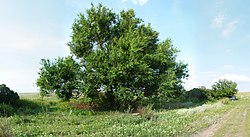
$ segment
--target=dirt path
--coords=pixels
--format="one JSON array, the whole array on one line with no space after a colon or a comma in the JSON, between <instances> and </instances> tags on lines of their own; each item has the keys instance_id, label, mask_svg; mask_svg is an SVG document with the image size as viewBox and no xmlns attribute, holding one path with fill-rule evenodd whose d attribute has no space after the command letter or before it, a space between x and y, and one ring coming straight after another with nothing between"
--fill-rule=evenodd
<instances>
[{"instance_id":1,"label":"dirt path","mask_svg":"<svg viewBox=\"0 0 250 137\"><path fill-rule=\"evenodd\" d=\"M230 111L223 116L218 122L212 125L206 129L202 131L198 132L190 137L212 137L217 130L225 123L226 123L226 119L228 119L233 112L238 106L235 107Z\"/></svg>"},{"instance_id":2,"label":"dirt path","mask_svg":"<svg viewBox=\"0 0 250 137\"><path fill-rule=\"evenodd\" d=\"M216 123L212 125L206 129L195 134L190 137L249 137L250 135L250 98L248 97L241 100L239 100L239 104L232 109L228 112Z\"/></svg>"}]
</instances>

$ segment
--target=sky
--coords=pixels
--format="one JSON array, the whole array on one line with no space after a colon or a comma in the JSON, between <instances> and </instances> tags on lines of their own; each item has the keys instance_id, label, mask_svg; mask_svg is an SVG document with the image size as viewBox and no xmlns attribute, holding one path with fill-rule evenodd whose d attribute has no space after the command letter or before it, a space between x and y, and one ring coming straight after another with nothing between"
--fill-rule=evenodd
<instances>
[{"instance_id":1,"label":"sky","mask_svg":"<svg viewBox=\"0 0 250 137\"><path fill-rule=\"evenodd\" d=\"M146 24L150 23L153 28L160 33L159 36L160 40L171 39L174 46L182 51L178 55L178 59L188 64L189 74L189 78L185 80L184 87L188 90L195 87L204 86L208 88L213 84L220 79L227 79L237 82L239 91L250 91L250 65L247 61L250 57L250 15L250 1L246 0L237 1L233 0L171 0L99 0L89 1L91 0L51 0L0 0L0 84L4 83L13 90L19 92L30 92L39 91L35 84L38 77L41 59L46 58L52 59L69 55L70 53L67 43L71 40L70 36L72 32L71 28L74 21L79 13L85 13L86 9L90 8L92 2L96 6L99 2L118 13L120 10L135 9L136 16L144 20Z\"/></svg>"}]
</instances>

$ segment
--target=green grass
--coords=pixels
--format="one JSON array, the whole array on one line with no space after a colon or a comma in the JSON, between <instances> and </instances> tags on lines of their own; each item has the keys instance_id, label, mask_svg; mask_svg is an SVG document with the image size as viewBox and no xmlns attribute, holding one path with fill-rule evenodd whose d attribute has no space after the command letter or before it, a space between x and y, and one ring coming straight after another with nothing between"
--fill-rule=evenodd
<instances>
[{"instance_id":1,"label":"green grass","mask_svg":"<svg viewBox=\"0 0 250 137\"><path fill-rule=\"evenodd\" d=\"M216 132L214 134L215 137L228 136L250 136L250 130L249 132L250 126L250 110L249 112L250 104L250 94L248 93L239 93L239 101L237 101L237 105L223 121L223 122Z\"/></svg>"},{"instance_id":2,"label":"green grass","mask_svg":"<svg viewBox=\"0 0 250 137\"><path fill-rule=\"evenodd\" d=\"M250 127L250 94L246 93L243 93L241 94L242 98L246 101L244 101L246 105L245 107L244 114L246 115L245 119L244 128L243 127L244 132L244 136L250 136L250 129L249 131Z\"/></svg>"},{"instance_id":3,"label":"green grass","mask_svg":"<svg viewBox=\"0 0 250 137\"><path fill-rule=\"evenodd\" d=\"M250 127L250 111L248 108L247 111L246 121L244 129L245 133L244 134L245 136L250 135L250 129L249 131Z\"/></svg>"},{"instance_id":4,"label":"green grass","mask_svg":"<svg viewBox=\"0 0 250 137\"><path fill-rule=\"evenodd\" d=\"M166 109L157 110L153 111L149 111L151 118L149 119L142 116L135 116L129 113L114 111L101 111L81 110L73 108L66 102L61 102L54 97L40 99L37 95L30 94L27 96L21 95L23 106L17 109L14 115L7 117L0 117L0 121L8 121L3 124L8 124L9 131L16 136L20 137L35 136L88 136L99 137L106 136L110 137L129 136L182 136L188 136L199 130L204 129L215 122L226 112L235 106L238 102L231 102L227 104L224 104L220 102L214 103L208 103L201 106L191 108L173 109L172 110Z\"/></svg>"}]
</instances>

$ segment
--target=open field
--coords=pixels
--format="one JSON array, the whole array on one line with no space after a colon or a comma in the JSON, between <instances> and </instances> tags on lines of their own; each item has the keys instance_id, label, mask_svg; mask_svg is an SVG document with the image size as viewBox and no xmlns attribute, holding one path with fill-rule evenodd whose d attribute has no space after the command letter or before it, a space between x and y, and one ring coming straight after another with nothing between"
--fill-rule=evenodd
<instances>
[{"instance_id":1,"label":"open field","mask_svg":"<svg viewBox=\"0 0 250 137\"><path fill-rule=\"evenodd\" d=\"M35 99L39 98L39 93L19 93L20 98L25 99Z\"/></svg>"},{"instance_id":2,"label":"open field","mask_svg":"<svg viewBox=\"0 0 250 137\"><path fill-rule=\"evenodd\" d=\"M103 136L150 136L228 136L249 136L250 118L249 110L250 106L250 93L238 93L239 101L229 101L226 99L213 103L209 102L202 105L190 108L187 106L185 108L169 110L165 109L155 110L150 110L141 115L132 115L129 111L125 112L111 111L102 111L82 110L74 108L68 103L58 101L55 97L45 98L41 99L37 95L27 94L21 94L22 100L26 105L26 107L22 107L16 110L14 114L8 117L0 117L0 133L4 131L8 132L11 135L18 136L94 136L98 137ZM71 103L79 103L76 101L71 101Z\"/></svg>"}]
</instances>

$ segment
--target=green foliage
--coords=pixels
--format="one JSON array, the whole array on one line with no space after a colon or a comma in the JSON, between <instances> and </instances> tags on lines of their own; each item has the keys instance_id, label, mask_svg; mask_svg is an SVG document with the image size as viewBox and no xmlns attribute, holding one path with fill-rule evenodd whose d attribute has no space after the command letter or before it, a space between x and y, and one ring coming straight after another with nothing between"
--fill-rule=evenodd
<instances>
[{"instance_id":1,"label":"green foliage","mask_svg":"<svg viewBox=\"0 0 250 137\"><path fill-rule=\"evenodd\" d=\"M55 59L55 61L54 62L49 60L50 59L42 59L41 63L42 67L40 68L39 77L37 80L37 86L40 87L40 95L45 96L55 92L58 96L60 98L63 100L67 101L71 98L74 97L78 97L80 93L79 91L81 86L80 83L81 82L80 77L81 69L78 63L71 57L64 57L66 58L61 58Z\"/></svg>"},{"instance_id":2,"label":"green foliage","mask_svg":"<svg viewBox=\"0 0 250 137\"><path fill-rule=\"evenodd\" d=\"M74 54L80 61L83 68L83 84L84 94L93 99L94 100L98 100L113 108L118 106L127 107L132 104L133 104L144 97L149 97L153 95L173 98L179 96L183 90L182 83L182 79L188 77L187 64L176 61L178 50L174 48L170 39L160 42L158 36L159 34L148 25L143 23L142 19L136 18L134 10L122 11L118 14L100 4L99 6L95 7L92 4L92 7L86 11L86 15L80 14L73 24L72 41L68 43L72 54ZM100 97L100 93L104 93L104 95Z\"/></svg>"},{"instance_id":3,"label":"green foliage","mask_svg":"<svg viewBox=\"0 0 250 137\"><path fill-rule=\"evenodd\" d=\"M190 100L193 101L200 101L205 100L214 101L219 99L226 98L230 96L233 96L238 92L237 87L237 83L234 82L230 80L222 79L224 80L220 80L213 85L212 84L212 89L207 89L203 87L204 88L195 88L187 92L185 97Z\"/></svg>"},{"instance_id":4,"label":"green foliage","mask_svg":"<svg viewBox=\"0 0 250 137\"><path fill-rule=\"evenodd\" d=\"M0 116L9 116L15 113L15 108L14 110L13 106L6 104L0 104Z\"/></svg>"},{"instance_id":5,"label":"green foliage","mask_svg":"<svg viewBox=\"0 0 250 137\"><path fill-rule=\"evenodd\" d=\"M1 84L0 87L0 103L10 104L15 105L16 103L19 99L19 97L17 93L12 90L9 89L11 88L8 88L5 84Z\"/></svg>"},{"instance_id":6,"label":"green foliage","mask_svg":"<svg viewBox=\"0 0 250 137\"><path fill-rule=\"evenodd\" d=\"M211 96L216 99L220 99L221 98L235 95L238 92L237 87L237 83L230 80L229 80L224 79L220 80L213 85L212 86L212 91Z\"/></svg>"},{"instance_id":7,"label":"green foliage","mask_svg":"<svg viewBox=\"0 0 250 137\"><path fill-rule=\"evenodd\" d=\"M82 136L86 137L115 136L121 137L134 136L142 137L161 136L190 136L198 131L205 128L221 119L224 113L229 111L236 106L239 102L233 102L228 105L224 105L220 102L216 103L207 104L197 107L182 109L155 111L152 110L152 104L145 107L146 111L145 116L136 116L129 113L123 113L115 111L102 112L94 111L94 114L90 111L62 107L65 104L70 104L70 102L62 102L57 99L51 104L51 97L45 97L42 101L38 96L37 98L33 97L32 99L28 99L24 101L22 107L28 106L25 114L19 111L14 115L10 117L0 117L0 126L6 135L21 137L24 136L62 136L67 137ZM249 105L248 96L244 100L240 100L239 103L246 102L246 100ZM36 113L32 112L36 108ZM35 104L39 104L39 106L33 105ZM0 136L1 134L1 128L0 130Z\"/></svg>"},{"instance_id":8,"label":"green foliage","mask_svg":"<svg viewBox=\"0 0 250 137\"><path fill-rule=\"evenodd\" d=\"M185 94L186 99L190 100L194 102L197 102L208 99L208 95L207 97L209 91L207 90L209 89L201 88L195 88L191 89L192 90L186 92L186 96Z\"/></svg>"}]
</instances>

